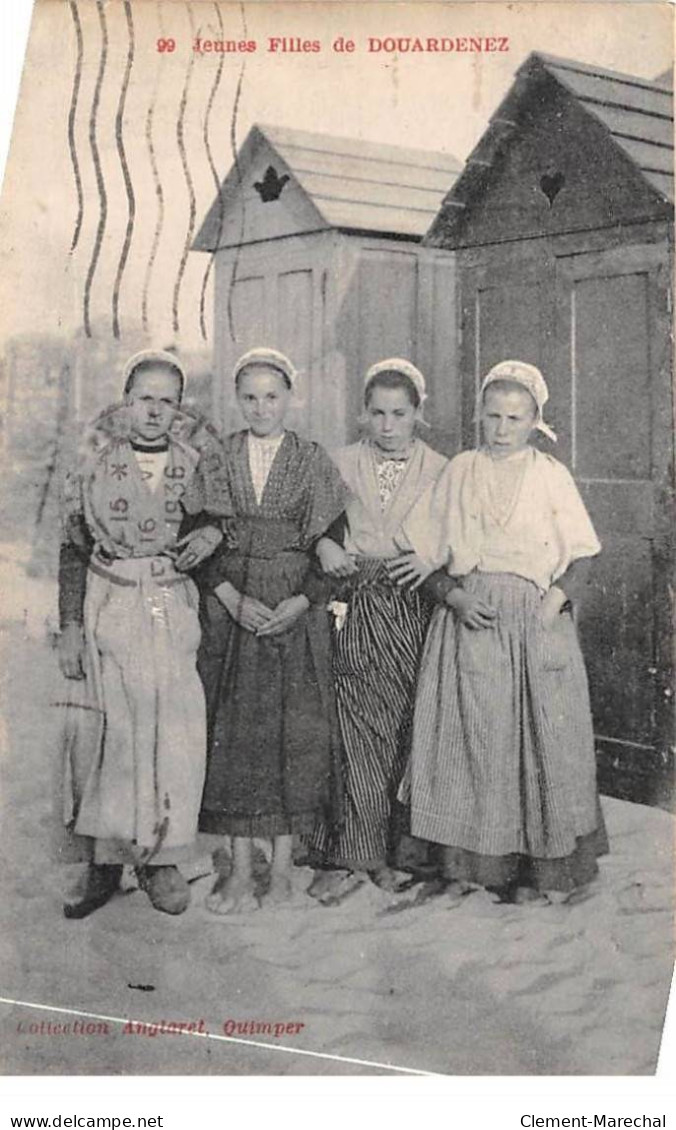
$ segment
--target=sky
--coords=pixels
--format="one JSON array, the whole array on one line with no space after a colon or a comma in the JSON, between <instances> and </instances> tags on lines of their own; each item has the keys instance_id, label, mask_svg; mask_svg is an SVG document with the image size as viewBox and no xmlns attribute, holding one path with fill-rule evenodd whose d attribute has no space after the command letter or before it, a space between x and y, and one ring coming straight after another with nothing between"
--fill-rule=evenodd
<instances>
[{"instance_id":1,"label":"sky","mask_svg":"<svg viewBox=\"0 0 676 1130\"><path fill-rule=\"evenodd\" d=\"M211 347L211 315L207 318L208 340L202 343L197 309L208 257L191 251L182 267L187 236L196 231L215 195L215 175L222 179L233 162L232 140L240 145L255 121L450 153L464 161L530 50L539 50L651 79L672 64L672 9L665 3L271 3L222 4L177 0L106 0L102 18L93 0L36 0L0 208L0 343L13 334L30 332L69 333L83 327L88 274L87 313L95 334L113 334L116 297L117 328L121 335L142 320L143 294L158 216L158 200L147 141L149 109L152 105L151 137L163 196L164 224L151 272L145 311L151 333L163 343L173 337L178 345ZM491 54L392 54L366 51L368 37L455 37L507 36L510 50ZM220 56L192 52L194 37L257 40L258 52ZM320 52L269 53L266 49L268 36L321 41ZM82 33L82 66L75 104L72 97L78 51L76 14ZM332 52L331 43L338 35L355 40L354 54ZM134 52L124 104L120 104L132 29ZM158 51L158 40L174 40L174 51ZM73 162L74 153L81 182L81 214ZM130 231L128 187L134 199L134 221ZM92 139L100 157L99 177L92 155ZM105 65L101 73L103 34L107 37ZM206 305L211 309L211 280ZM69 114L73 149L69 147Z\"/></svg>"}]
</instances>

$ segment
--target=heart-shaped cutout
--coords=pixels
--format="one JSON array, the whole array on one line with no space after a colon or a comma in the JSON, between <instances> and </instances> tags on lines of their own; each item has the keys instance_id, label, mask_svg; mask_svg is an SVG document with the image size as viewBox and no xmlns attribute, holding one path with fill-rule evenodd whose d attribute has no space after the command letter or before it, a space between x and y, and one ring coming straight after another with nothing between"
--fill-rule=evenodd
<instances>
[{"instance_id":1,"label":"heart-shaped cutout","mask_svg":"<svg viewBox=\"0 0 676 1130\"><path fill-rule=\"evenodd\" d=\"M560 170L552 174L544 174L541 178L539 183L542 191L547 198L551 209L556 198L565 184L565 176Z\"/></svg>"}]
</instances>

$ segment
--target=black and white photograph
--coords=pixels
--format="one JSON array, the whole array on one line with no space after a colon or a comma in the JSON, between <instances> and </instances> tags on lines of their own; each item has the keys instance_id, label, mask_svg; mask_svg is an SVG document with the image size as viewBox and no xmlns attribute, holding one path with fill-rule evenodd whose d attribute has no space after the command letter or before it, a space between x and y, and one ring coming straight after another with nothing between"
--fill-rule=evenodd
<instances>
[{"instance_id":1,"label":"black and white photograph","mask_svg":"<svg viewBox=\"0 0 676 1130\"><path fill-rule=\"evenodd\" d=\"M674 964L674 758L673 5L659 2L221 2L217 0L35 0L0 198L0 647L0 953L0 1072L8 1076L652 1077L656 1074ZM645 1103L643 1125L666 1126L664 1109Z\"/></svg>"}]
</instances>

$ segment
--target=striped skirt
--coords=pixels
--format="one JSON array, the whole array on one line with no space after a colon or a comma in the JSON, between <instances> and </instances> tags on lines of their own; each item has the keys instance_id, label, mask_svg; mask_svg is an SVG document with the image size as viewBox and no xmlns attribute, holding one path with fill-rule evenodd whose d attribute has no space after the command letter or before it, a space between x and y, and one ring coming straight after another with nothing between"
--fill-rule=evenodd
<instances>
[{"instance_id":1,"label":"striped skirt","mask_svg":"<svg viewBox=\"0 0 676 1130\"><path fill-rule=\"evenodd\" d=\"M324 824L318 824L309 842L311 854L324 865L364 870L384 866L396 846L398 814L396 797L410 746L410 736L416 679L429 616L428 606L419 593L402 589L390 579L384 564L379 558L359 559L359 575L342 598L349 607L341 629L334 632L333 667L337 709L344 752L344 814L340 829L332 831Z\"/></svg>"},{"instance_id":2,"label":"striped skirt","mask_svg":"<svg viewBox=\"0 0 676 1130\"><path fill-rule=\"evenodd\" d=\"M439 608L432 618L421 667L415 712L410 769L401 794L410 798L412 834L444 845L447 876L496 887L520 884L546 890L569 890L590 880L597 871L596 857L608 849L597 793L593 732L585 667L571 616L563 611L552 628L544 628L539 616L540 592L533 583L511 574L474 574L465 579L465 589L480 596L498 611L494 628L473 630L463 626L449 609Z\"/></svg>"}]
</instances>

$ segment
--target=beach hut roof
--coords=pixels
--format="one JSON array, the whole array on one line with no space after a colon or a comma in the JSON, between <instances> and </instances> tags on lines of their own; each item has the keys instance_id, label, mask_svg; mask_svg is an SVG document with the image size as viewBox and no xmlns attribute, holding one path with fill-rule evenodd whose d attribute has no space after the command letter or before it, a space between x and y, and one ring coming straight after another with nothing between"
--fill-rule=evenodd
<instances>
[{"instance_id":1,"label":"beach hut roof","mask_svg":"<svg viewBox=\"0 0 676 1130\"><path fill-rule=\"evenodd\" d=\"M548 80L573 99L580 108L604 128L608 142L629 161L654 193L656 204L674 204L673 84L671 72L666 72L655 79L649 80L534 51L517 70L514 83L491 118L488 128L469 157L462 174L453 184L428 235L429 242L436 242L435 233L444 228L447 246L453 228L462 224L462 212L473 204L489 182L491 169L519 132L519 122L534 111L542 98L542 82Z\"/></svg>"},{"instance_id":2,"label":"beach hut roof","mask_svg":"<svg viewBox=\"0 0 676 1130\"><path fill-rule=\"evenodd\" d=\"M290 178L301 190L312 207L314 231L328 228L402 237L419 240L424 235L461 168L460 163L449 154L382 144L360 139L337 137L278 126L259 124L253 126L202 225L193 245L195 250L214 251L221 243L219 236L224 230L223 218L233 205L253 164L259 167L262 152L278 178Z\"/></svg>"},{"instance_id":3,"label":"beach hut roof","mask_svg":"<svg viewBox=\"0 0 676 1130\"><path fill-rule=\"evenodd\" d=\"M673 91L668 73L650 81L547 55L530 57L545 67L562 85L567 87L588 112L596 116L607 128L614 142L626 153L647 179L665 198L674 202L673 155Z\"/></svg>"}]
</instances>

